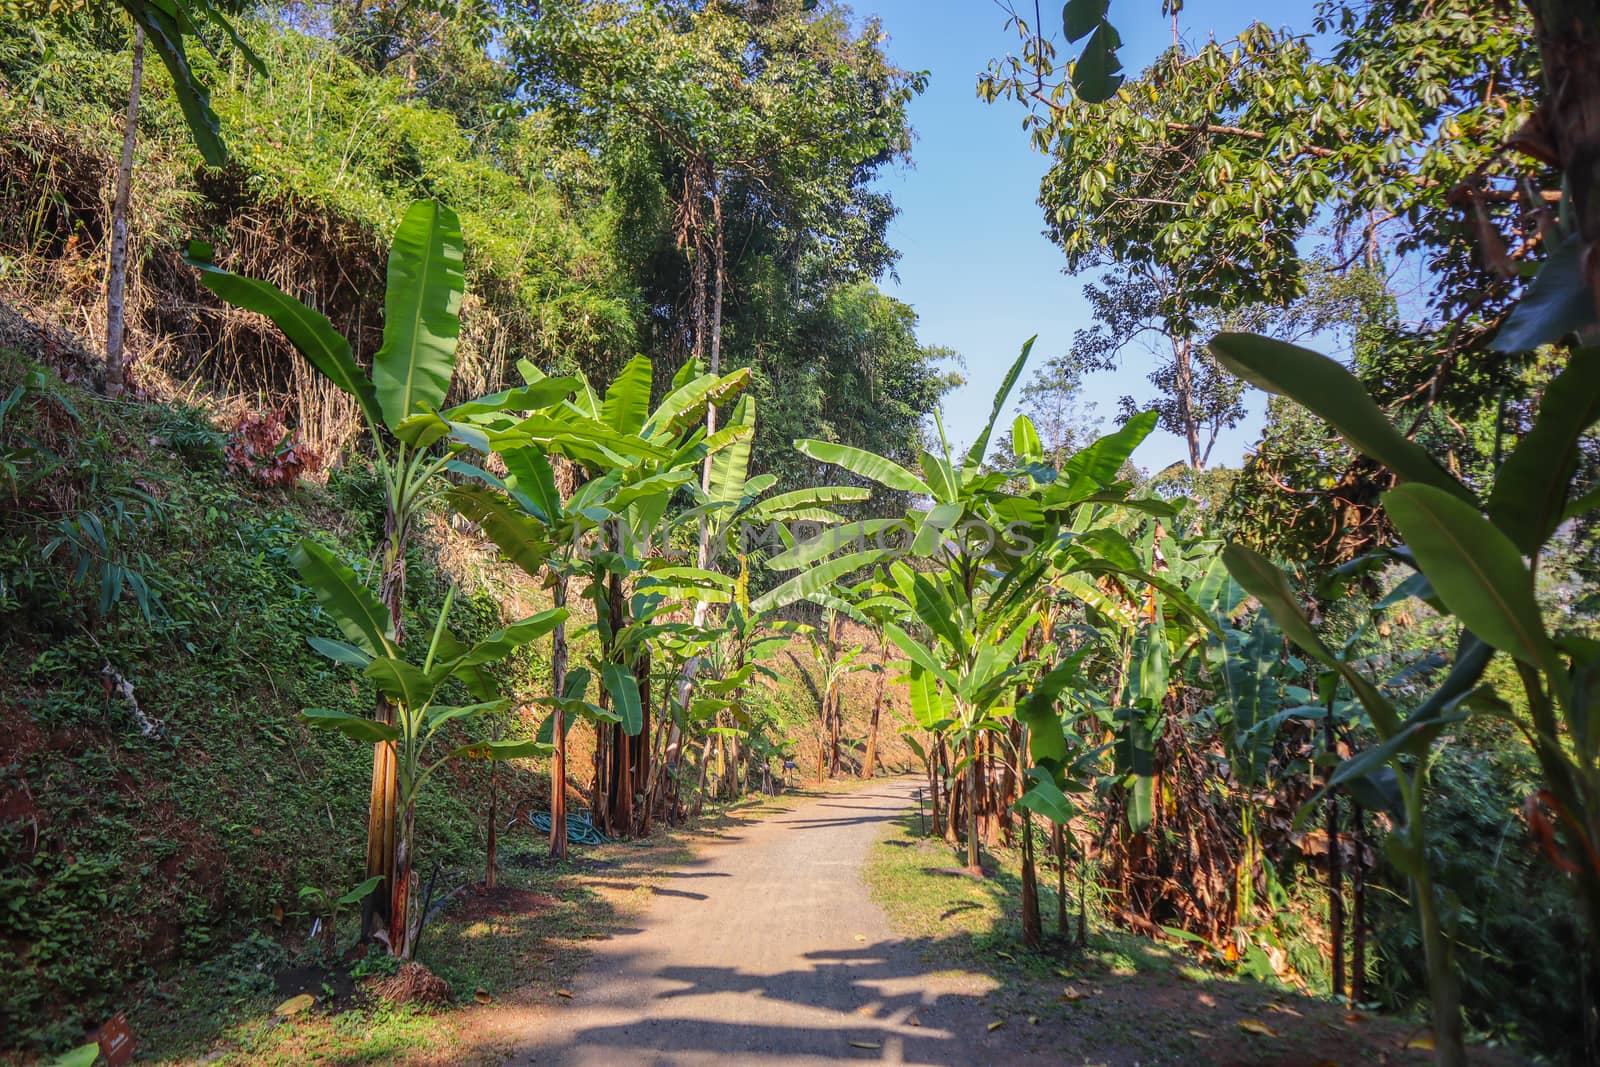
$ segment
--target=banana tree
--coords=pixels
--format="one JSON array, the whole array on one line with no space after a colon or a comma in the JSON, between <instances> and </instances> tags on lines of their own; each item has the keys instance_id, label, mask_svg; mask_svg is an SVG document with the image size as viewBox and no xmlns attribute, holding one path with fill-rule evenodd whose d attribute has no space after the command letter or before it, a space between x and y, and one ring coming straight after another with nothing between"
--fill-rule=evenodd
<instances>
[{"instance_id":1,"label":"banana tree","mask_svg":"<svg viewBox=\"0 0 1600 1067\"><path fill-rule=\"evenodd\" d=\"M905 617L916 620L922 633L914 635L897 623L886 623L885 634L908 659L906 677L919 717L944 726L936 732L949 736L961 754L951 774L966 781L967 865L971 874L982 875L979 846L980 777L983 769L978 757L978 737L987 731L1003 731L1002 715L1008 713L1017 688L1027 683L1040 664L1021 655L1038 618L1028 598L1014 586L1010 594L994 595L995 578L980 583L974 594L967 591L964 574L958 569L926 574L898 560L889 569L896 595L904 602Z\"/></svg>"},{"instance_id":2,"label":"banana tree","mask_svg":"<svg viewBox=\"0 0 1600 1067\"><path fill-rule=\"evenodd\" d=\"M748 369L721 376L702 374L693 362L678 371L664 400L651 409L652 366L645 357L636 357L600 395L584 378L550 379L526 362L519 365L528 385L468 409L428 414L417 419L429 437L481 442L518 466L503 482L461 465L457 470L487 484L454 490L451 497L508 555L533 573L548 568L554 587L564 596L566 580L581 572L589 578L584 594L594 602L602 652L598 666L606 697L640 713L597 722L595 813L610 832L631 833L647 824L650 810L634 813L633 797L648 790L652 772L649 704L650 645L629 627L640 621L639 606L689 585L704 590L703 598L726 598L728 581L663 557L675 530L707 513L703 503L684 508L702 461L748 441L754 426L738 421L708 437L700 419L707 405L732 403L748 383ZM580 494L564 504L555 493L544 452L562 455L585 469L589 478ZM529 413L526 396L541 400L557 392L565 399ZM558 852L565 846L552 819L552 847ZM566 546L554 552L536 547L547 542ZM574 550L586 539L581 565ZM642 600L639 594L645 584L653 591Z\"/></svg>"},{"instance_id":3,"label":"banana tree","mask_svg":"<svg viewBox=\"0 0 1600 1067\"><path fill-rule=\"evenodd\" d=\"M741 396L727 425L728 430L741 429L746 433L711 457L701 491L702 514L697 566L705 570L715 569L721 560L735 560L747 591L747 559L749 552L772 548L774 542L791 548L794 540L790 526L799 523L841 525L845 521L832 507L865 501L871 494L861 487L819 486L767 496L778 480L771 474L750 475L749 470L757 414L754 397ZM742 605L743 621L735 629L747 639L751 634L750 623L766 615L766 611L753 611L747 595ZM686 663L680 683L680 700L686 700L700 660L692 656ZM711 601L701 597L695 604L694 625L704 626Z\"/></svg>"},{"instance_id":4,"label":"banana tree","mask_svg":"<svg viewBox=\"0 0 1600 1067\"><path fill-rule=\"evenodd\" d=\"M424 785L443 765L456 758L503 760L529 757L547 752L547 746L531 740L446 741L446 737L511 707L511 701L493 697L484 669L548 632L567 616L565 609L553 609L518 621L466 647L446 629L455 589L448 592L421 661L404 659L387 609L332 552L306 539L293 553L293 563L321 606L343 634L343 641L316 635L307 638L314 649L338 663L358 669L389 701L394 713L387 722L325 708L305 708L301 718L312 728L333 730L391 751L397 774L397 828L394 882L402 890L394 895L396 911L384 937L393 956L410 959L422 918L411 897L416 799ZM453 680L462 680L475 697L492 697L464 705L439 704L442 689Z\"/></svg>"},{"instance_id":5,"label":"banana tree","mask_svg":"<svg viewBox=\"0 0 1600 1067\"><path fill-rule=\"evenodd\" d=\"M205 286L231 305L266 315L315 369L354 399L372 444L374 462L385 487L385 529L379 592L396 646L404 644L402 618L406 579L406 551L416 517L441 487L437 477L452 460L450 451L440 452L433 447L448 436L453 449L488 446L481 433L463 433L461 419L485 408L546 406L564 397L574 383L558 379L440 412L452 379L460 327L459 308L464 292L464 249L459 220L451 209L429 200L412 203L395 233L389 254L383 340L368 375L356 362L349 342L335 331L327 318L269 283L236 275L215 265L211 246L192 242L186 258ZM384 878L383 889L371 898L377 916L388 921L395 935L404 915L404 888L394 879L399 786L392 745L375 747L368 827L367 874ZM380 689L375 719L382 724L393 722L393 706Z\"/></svg>"},{"instance_id":6,"label":"banana tree","mask_svg":"<svg viewBox=\"0 0 1600 1067\"><path fill-rule=\"evenodd\" d=\"M615 516L607 505L618 486L618 479L610 475L581 483L564 501L558 490L554 470L541 447L503 447L500 455L507 472L503 479L467 463L452 464L451 471L481 482L453 487L446 495L459 513L476 524L514 565L551 588L554 607L566 608L570 579L588 569L580 555L597 530ZM550 789L551 825L549 848L552 859L566 858L567 736L571 706L558 700L552 707ZM587 687L590 676L585 670L576 696L568 692L568 647L565 620L552 630L552 693L558 698L577 699Z\"/></svg>"},{"instance_id":7,"label":"banana tree","mask_svg":"<svg viewBox=\"0 0 1600 1067\"><path fill-rule=\"evenodd\" d=\"M1359 754L1330 775L1330 783L1366 781L1385 765L1395 772L1406 816L1390 853L1400 855L1413 881L1429 971L1438 1061L1452 1066L1465 1060L1457 982L1423 855L1422 787L1430 744L1448 724L1473 711L1506 718L1524 733L1541 766L1546 788L1529 808L1550 832L1552 863L1570 874L1584 912L1591 959L1600 958L1600 732L1592 723L1599 698L1591 680L1600 669L1600 644L1581 634L1548 625L1535 596L1534 582L1542 557L1560 542L1563 525L1600 509L1600 490L1580 491L1574 483L1581 443L1600 418L1600 347L1577 347L1544 393L1531 429L1506 458L1486 499L1473 492L1393 425L1355 377L1332 359L1302 348L1251 335L1221 334L1210 345L1223 364L1252 384L1295 400L1337 428L1355 450L1393 471L1401 483L1382 497L1383 507L1405 545L1386 554L1417 569L1412 591L1459 621L1464 628L1454 665L1432 697L1404 716L1356 671L1325 646L1303 616L1281 573L1241 545L1225 550L1229 572L1267 607L1293 642L1342 676L1370 716L1381 743ZM1496 652L1513 661L1528 712L1520 714L1477 684ZM1550 308L1531 301L1514 313L1516 348L1558 339L1567 329L1542 320Z\"/></svg>"}]
</instances>

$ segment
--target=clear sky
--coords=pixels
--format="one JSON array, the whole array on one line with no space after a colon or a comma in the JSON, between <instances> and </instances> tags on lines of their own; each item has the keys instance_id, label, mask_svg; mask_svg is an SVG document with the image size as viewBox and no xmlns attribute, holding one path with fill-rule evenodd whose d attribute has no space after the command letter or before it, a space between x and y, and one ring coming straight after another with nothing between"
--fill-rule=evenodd
<instances>
[{"instance_id":1,"label":"clear sky","mask_svg":"<svg viewBox=\"0 0 1600 1067\"><path fill-rule=\"evenodd\" d=\"M1031 365L1066 350L1076 329L1089 324L1081 289L1087 278L1067 276L1061 252L1043 235L1043 217L1035 198L1048 160L1034 151L1021 128L1022 107L1008 101L985 106L975 95L976 75L994 58L1015 50L1016 37L1005 30L1005 16L993 0L854 0L857 15L879 15L889 38L886 52L900 67L931 72L929 90L910 106L917 137L912 167L889 175L883 182L901 210L889 237L903 255L885 290L912 305L919 315L921 342L951 346L965 357L968 385L946 398L944 418L953 442L971 442L985 422L1001 377L1029 335L1039 335ZM1224 40L1264 13L1275 23L1303 31L1310 28L1313 0L1285 0L1268 6L1236 0L1190 0L1180 19L1180 31L1192 45L1213 35ZM1125 70L1135 74L1171 41L1171 27L1156 0L1112 0L1111 17L1126 42L1121 54ZM1131 352L1118 371L1091 378L1088 392L1103 419L1114 419L1120 396L1150 397L1144 361ZM1234 465L1257 436L1264 404L1256 393L1247 422L1219 439L1211 463ZM1159 431L1141 447L1134 460L1152 472L1186 457L1181 438ZM1062 0L1043 0L1046 24L1057 29Z\"/></svg>"}]
</instances>

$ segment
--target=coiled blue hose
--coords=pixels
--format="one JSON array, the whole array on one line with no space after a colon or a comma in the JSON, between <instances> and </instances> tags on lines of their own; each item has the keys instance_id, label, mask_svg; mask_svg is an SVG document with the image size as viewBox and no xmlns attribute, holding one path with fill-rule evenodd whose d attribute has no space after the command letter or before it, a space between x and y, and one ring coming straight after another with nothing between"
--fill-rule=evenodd
<instances>
[{"instance_id":1,"label":"coiled blue hose","mask_svg":"<svg viewBox=\"0 0 1600 1067\"><path fill-rule=\"evenodd\" d=\"M566 835L569 843L584 845L597 845L609 843L609 839L593 825L587 812L566 815ZM542 834L549 835L552 823L550 812L531 812L528 818L533 827Z\"/></svg>"}]
</instances>

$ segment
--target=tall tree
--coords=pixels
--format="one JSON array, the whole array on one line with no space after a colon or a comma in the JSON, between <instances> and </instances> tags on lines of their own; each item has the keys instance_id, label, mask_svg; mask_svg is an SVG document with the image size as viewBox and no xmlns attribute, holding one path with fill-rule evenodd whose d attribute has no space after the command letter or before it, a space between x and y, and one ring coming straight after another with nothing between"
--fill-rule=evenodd
<instances>
[{"instance_id":1,"label":"tall tree","mask_svg":"<svg viewBox=\"0 0 1600 1067\"><path fill-rule=\"evenodd\" d=\"M1525 133L1540 92L1541 67L1528 11L1461 0L1404 9L1392 4L1358 5L1332 0L1321 5L1316 27L1327 42L1257 23L1230 40L1191 49L1179 43L1157 58L1144 75L1101 104L1073 96L1039 26L1023 25L1023 54L995 62L979 84L980 96L1023 101L1034 142L1055 159L1040 196L1047 218L1072 267L1181 265L1186 303L1196 310L1285 304L1303 292L1312 269L1300 250L1313 223L1330 220L1343 245L1340 259L1354 263L1379 246L1415 253L1438 275L1432 325L1447 332L1429 356L1429 373L1445 376L1465 352L1482 352L1524 284L1517 262L1544 256L1557 184L1547 164L1505 149Z\"/></svg>"},{"instance_id":2,"label":"tall tree","mask_svg":"<svg viewBox=\"0 0 1600 1067\"><path fill-rule=\"evenodd\" d=\"M111 218L111 238L106 288L106 367L104 388L108 396L116 397L123 392L126 376L124 345L125 339L126 285L128 262L128 217L131 197L145 53L145 33L142 26L136 26L134 35L129 92Z\"/></svg>"},{"instance_id":3,"label":"tall tree","mask_svg":"<svg viewBox=\"0 0 1600 1067\"><path fill-rule=\"evenodd\" d=\"M244 10L244 0L172 0L166 3L152 3L147 0L115 0L133 24L130 79L112 204L106 284L105 392L112 397L120 395L126 385L126 291L130 244L129 221L138 137L138 125L147 45L152 46L167 68L174 92L201 155L208 164L221 167L228 158L206 84L195 76L187 54L186 38L198 39L208 50L212 47L201 32L202 25L230 38L250 67L265 72L260 60L238 35L227 15ZM103 17L92 5L76 0L17 0L16 13L27 19Z\"/></svg>"}]
</instances>

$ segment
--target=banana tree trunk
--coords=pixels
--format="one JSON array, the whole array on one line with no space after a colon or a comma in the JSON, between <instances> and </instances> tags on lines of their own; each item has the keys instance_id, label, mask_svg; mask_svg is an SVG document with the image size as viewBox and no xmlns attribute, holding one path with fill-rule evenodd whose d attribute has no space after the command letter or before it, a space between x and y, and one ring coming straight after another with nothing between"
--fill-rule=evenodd
<instances>
[{"instance_id":1,"label":"banana tree trunk","mask_svg":"<svg viewBox=\"0 0 1600 1067\"><path fill-rule=\"evenodd\" d=\"M1022 818L1022 891L1021 895L1023 936L1024 945L1031 949L1038 949L1042 943L1042 928L1034 854L1034 845L1031 830L1031 814L1025 809Z\"/></svg>"},{"instance_id":2,"label":"banana tree trunk","mask_svg":"<svg viewBox=\"0 0 1600 1067\"><path fill-rule=\"evenodd\" d=\"M126 280L128 264L129 222L132 177L134 169L145 51L145 35L142 27L136 27L132 55L132 70L121 152L111 218L111 236L106 296L106 358L105 393L114 398L123 392L126 381L125 343L126 325Z\"/></svg>"},{"instance_id":3,"label":"banana tree trunk","mask_svg":"<svg viewBox=\"0 0 1600 1067\"><path fill-rule=\"evenodd\" d=\"M1255 877L1259 862L1259 844L1256 830L1254 802L1247 789L1240 811L1242 843L1242 852L1235 873L1235 921L1242 926L1248 926L1253 921Z\"/></svg>"},{"instance_id":4,"label":"banana tree trunk","mask_svg":"<svg viewBox=\"0 0 1600 1067\"><path fill-rule=\"evenodd\" d=\"M885 693L887 653L887 644L881 633L879 637L880 647L879 668L867 742L861 773L861 778L870 779L875 775L878 761L878 738L880 719Z\"/></svg>"},{"instance_id":5,"label":"banana tree trunk","mask_svg":"<svg viewBox=\"0 0 1600 1067\"><path fill-rule=\"evenodd\" d=\"M706 794L708 772L713 736L708 735L705 740L702 749L699 772L699 779L695 806L693 814L697 818L701 815Z\"/></svg>"},{"instance_id":6,"label":"banana tree trunk","mask_svg":"<svg viewBox=\"0 0 1600 1067\"><path fill-rule=\"evenodd\" d=\"M976 736L968 740L969 762L966 775L967 785L967 840L966 845L968 870L978 876L982 873L980 854L979 819L981 765Z\"/></svg>"},{"instance_id":7,"label":"banana tree trunk","mask_svg":"<svg viewBox=\"0 0 1600 1067\"><path fill-rule=\"evenodd\" d=\"M633 739L620 724L613 724L608 731L609 749L603 764L603 776L598 793L602 807L601 820L606 832L615 836L631 833L633 829ZM611 637L605 652L605 662L618 664L626 615L621 574L610 572L606 578L608 624ZM621 551L622 533L617 521L609 523L608 543L612 551Z\"/></svg>"},{"instance_id":8,"label":"banana tree trunk","mask_svg":"<svg viewBox=\"0 0 1600 1067\"><path fill-rule=\"evenodd\" d=\"M374 918L385 922L392 954L406 941L405 926L409 903L409 853L401 847L398 823L400 802L397 753L393 742L375 745L369 807L367 854L367 876L383 879L369 899L374 905L364 916L362 937L370 936ZM405 546L409 528L409 515L389 509L386 518L386 535L379 598L388 611L397 647L404 641L402 612L406 586ZM375 717L381 723L393 724L396 708L380 693L376 702Z\"/></svg>"},{"instance_id":9,"label":"banana tree trunk","mask_svg":"<svg viewBox=\"0 0 1600 1067\"><path fill-rule=\"evenodd\" d=\"M1328 861L1328 900L1331 947L1331 988L1335 998L1344 994L1344 924L1342 856L1339 841L1339 804L1337 791L1330 781L1326 783L1326 832L1329 846ZM1334 719L1331 698L1324 719L1324 749L1331 755L1336 754ZM1334 769L1331 762L1326 773L1330 780Z\"/></svg>"},{"instance_id":10,"label":"banana tree trunk","mask_svg":"<svg viewBox=\"0 0 1600 1067\"><path fill-rule=\"evenodd\" d=\"M832 705L832 713L829 726L830 736L830 777L838 777L840 773L841 761L840 741L841 735L842 703L840 694L835 690Z\"/></svg>"},{"instance_id":11,"label":"banana tree trunk","mask_svg":"<svg viewBox=\"0 0 1600 1067\"><path fill-rule=\"evenodd\" d=\"M1057 932L1064 939L1069 936L1068 915L1065 881L1065 831L1059 823L1052 823L1052 850L1054 855L1057 878Z\"/></svg>"},{"instance_id":12,"label":"banana tree trunk","mask_svg":"<svg viewBox=\"0 0 1600 1067\"><path fill-rule=\"evenodd\" d=\"M489 799L487 821L487 833L485 879L485 888L492 891L497 886L497 761L488 761L488 787Z\"/></svg>"},{"instance_id":13,"label":"banana tree trunk","mask_svg":"<svg viewBox=\"0 0 1600 1067\"><path fill-rule=\"evenodd\" d=\"M1401 774L1401 787L1406 809L1406 826L1400 832L1402 849L1408 854L1414 897L1422 932L1429 988L1436 1064L1440 1067L1464 1067L1466 1061L1459 986L1451 950L1442 927L1426 858L1422 784L1419 773L1415 777Z\"/></svg>"},{"instance_id":14,"label":"banana tree trunk","mask_svg":"<svg viewBox=\"0 0 1600 1067\"><path fill-rule=\"evenodd\" d=\"M959 844L959 829L961 804L959 786L950 773L949 753L946 741L941 735L939 740L940 788L945 793L946 807L946 815L944 833L945 840L952 846Z\"/></svg>"},{"instance_id":15,"label":"banana tree trunk","mask_svg":"<svg viewBox=\"0 0 1600 1067\"><path fill-rule=\"evenodd\" d=\"M652 720L653 702L653 691L650 685L651 655L647 645L642 647L633 667L634 678L640 694L642 717L642 726L639 734L628 739L628 749L631 759L630 770L627 777L630 802L636 796L640 806L632 821L636 834L643 836L650 832L653 814L649 787L652 763L653 724Z\"/></svg>"},{"instance_id":16,"label":"banana tree trunk","mask_svg":"<svg viewBox=\"0 0 1600 1067\"><path fill-rule=\"evenodd\" d=\"M1364 811L1359 803L1353 803L1351 816L1353 828L1353 861L1351 869L1352 901L1352 950L1350 984L1350 994L1352 1002L1359 1003L1365 1001L1365 910L1364 855L1365 844Z\"/></svg>"},{"instance_id":17,"label":"banana tree trunk","mask_svg":"<svg viewBox=\"0 0 1600 1067\"><path fill-rule=\"evenodd\" d=\"M423 916L418 915L413 923L410 914L410 886L413 863L412 849L414 840L414 804L407 802L399 816L394 884L403 891L395 893L396 914L390 917L391 953L398 958L408 960L414 956L417 929Z\"/></svg>"},{"instance_id":18,"label":"banana tree trunk","mask_svg":"<svg viewBox=\"0 0 1600 1067\"><path fill-rule=\"evenodd\" d=\"M566 764L567 753L565 711L558 705L552 715L552 738L553 752L550 774L550 803L551 825L549 840L549 854L552 859L561 860L567 858L566 809L567 775ZM565 622L557 624L552 633L552 691L557 698L564 696L568 664L568 650ZM553 590L553 606L558 609L567 606L567 577L558 573Z\"/></svg>"}]
</instances>

